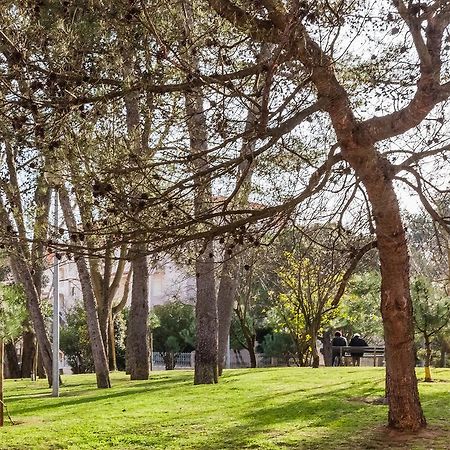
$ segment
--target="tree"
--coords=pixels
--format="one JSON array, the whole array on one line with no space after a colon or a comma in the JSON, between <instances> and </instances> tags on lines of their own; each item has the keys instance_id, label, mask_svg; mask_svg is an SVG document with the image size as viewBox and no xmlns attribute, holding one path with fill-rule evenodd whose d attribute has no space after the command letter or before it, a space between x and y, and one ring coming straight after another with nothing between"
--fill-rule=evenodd
<instances>
[{"instance_id":1,"label":"tree","mask_svg":"<svg viewBox=\"0 0 450 450\"><path fill-rule=\"evenodd\" d=\"M416 278L412 284L412 295L414 306L414 322L417 329L421 334L424 340L425 352L425 381L430 382L432 381L430 366L432 361L432 345L433 341L442 330L450 324L450 298L441 292L424 278Z\"/></svg>"},{"instance_id":2,"label":"tree","mask_svg":"<svg viewBox=\"0 0 450 450\"><path fill-rule=\"evenodd\" d=\"M315 31L316 23L332 25L330 35L335 35L338 41L341 22L350 14L351 6L318 3L315 9L306 2L296 2L287 5L271 0L264 2L265 14L256 14L252 2L242 2L238 5L228 0L210 0L209 4L218 14L252 39L279 44L287 42L291 59L300 61L317 93L320 109L327 113L341 150L340 158L347 163L365 190L372 209L382 274L381 289L381 305L386 345L387 378L389 407L389 425L394 428L416 430L426 425L420 404L414 367L412 306L409 288L409 269L408 252L403 223L393 182L399 172L406 169L413 177L413 182L404 177L403 181L416 191L432 214L433 210L424 195L420 195L423 178L412 166L428 156L439 154L446 150L438 149L416 151L396 165L380 152L381 144L404 134L418 126L437 105L448 98L448 85L441 82L443 37L450 20L447 2L436 1L423 7L398 0L393 1L394 10L386 14L387 26L393 21L392 35L400 34L408 40L409 46L400 47L397 54L413 55L409 50L412 46L416 53L414 71L404 70L397 74L402 79L417 79L417 87L404 93L407 99L400 108L378 116L365 112L365 120L352 102L357 96L343 80L341 68L346 70L345 65L337 65L333 62L340 45L328 46ZM398 66L386 64L385 72L393 74ZM361 14L359 21L363 27L371 20ZM376 79L367 77L369 86L376 85ZM386 3L379 8L384 12L390 5ZM335 155L331 153L328 161L331 165Z\"/></svg>"},{"instance_id":3,"label":"tree","mask_svg":"<svg viewBox=\"0 0 450 450\"><path fill-rule=\"evenodd\" d=\"M24 293L21 287L14 285L7 285L1 284L0 287L0 428L4 423L4 409L3 386L4 374L3 370L4 362L4 343L15 338L21 334L22 330L22 324L26 316L26 311L24 305Z\"/></svg>"},{"instance_id":4,"label":"tree","mask_svg":"<svg viewBox=\"0 0 450 450\"><path fill-rule=\"evenodd\" d=\"M193 306L179 301L173 301L164 305L154 305L153 312L158 321L152 331L154 351L160 352L164 360L166 370L174 370L179 353L193 351L195 343L195 319Z\"/></svg>"},{"instance_id":5,"label":"tree","mask_svg":"<svg viewBox=\"0 0 450 450\"><path fill-rule=\"evenodd\" d=\"M363 270L353 276L349 283L347 291L343 297L335 318L331 322L331 328L344 329L348 336L358 332L367 342L374 341L373 345L383 342L383 328L381 316L379 309L380 283L380 274L372 270Z\"/></svg>"},{"instance_id":6,"label":"tree","mask_svg":"<svg viewBox=\"0 0 450 450\"><path fill-rule=\"evenodd\" d=\"M90 373L94 371L94 365L88 331L85 311L81 305L76 305L70 310L66 312L65 323L60 332L60 348L64 353L72 369L73 373L77 374L84 373Z\"/></svg>"},{"instance_id":7,"label":"tree","mask_svg":"<svg viewBox=\"0 0 450 450\"><path fill-rule=\"evenodd\" d=\"M151 161L131 155L119 166L105 166L101 178L119 178L124 173L138 175L136 184L115 187L106 195L115 205L103 232L110 237L120 235L119 243L144 244L146 251L154 253L183 245L188 241L204 242L202 268L214 267L206 249L217 236L239 234L245 243L257 242L268 229L286 224L288 216L302 213L306 222L313 215L342 224L357 216L360 227L376 237L381 269L381 308L385 334L390 427L414 431L426 425L420 404L414 368L413 324L409 282L408 252L396 188L400 182L419 197L428 213L445 229L449 220L432 206L431 197L446 188L443 168L448 167L445 116L450 89L446 80L446 35L450 19L448 2L441 0L419 3L397 0L374 3L346 1L341 2L217 0L188 2L168 8L147 0L137 5L124 0L106 9L102 3L88 2L83 9L72 3L51 2L36 6L9 0L2 18L2 51L11 68L5 81L4 114L14 111L13 123L20 126L23 113L41 141L31 145L47 161L53 156L52 133L31 115L38 113L58 128L61 122L79 129L93 122L72 120L81 106L88 119L98 114L115 144L126 128L123 120L113 127L107 125L113 107L131 93L155 99L157 123L155 137L148 142L162 142L157 160ZM264 200L264 208L246 208L231 203L235 191L225 187L241 162L260 160L250 199ZM133 39L137 35L143 38L133 46L136 54L148 56L144 71L130 84L116 65L123 35ZM210 345L202 363L208 382L214 382L216 359L216 323L215 302L211 300L209 313ZM246 131L242 114L255 102L253 77L265 75L255 125ZM151 187L155 175L164 182L151 190L143 208L135 214L143 173ZM199 134L190 133L191 145L186 144L185 123L194 117L209 126ZM184 19L191 9L198 19L189 43L185 38ZM246 139L257 141L250 155L239 154L239 143ZM285 171L269 172L270 161L285 156ZM270 57L257 63L257 55L263 44L270 45ZM185 109L187 96L198 106L192 115ZM209 207L199 208L199 193L207 193ZM215 297L213 277L208 277L208 299ZM25 79L35 86L32 94L21 90ZM212 194L225 194L217 204L210 202ZM88 252L104 250L104 241ZM432 174L427 168L428 160L435 163ZM85 245L77 245L78 252L87 252Z\"/></svg>"}]
</instances>

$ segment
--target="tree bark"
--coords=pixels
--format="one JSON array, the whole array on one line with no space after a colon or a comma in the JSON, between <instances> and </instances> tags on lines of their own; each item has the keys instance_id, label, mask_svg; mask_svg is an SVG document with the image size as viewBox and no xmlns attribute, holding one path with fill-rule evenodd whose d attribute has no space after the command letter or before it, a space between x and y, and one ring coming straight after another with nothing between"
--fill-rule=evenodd
<instances>
[{"instance_id":1,"label":"tree bark","mask_svg":"<svg viewBox=\"0 0 450 450\"><path fill-rule=\"evenodd\" d=\"M4 398L3 393L4 371L4 342L2 338L0 338L0 427L3 427L4 423L4 403L3 405Z\"/></svg>"},{"instance_id":2,"label":"tree bark","mask_svg":"<svg viewBox=\"0 0 450 450\"><path fill-rule=\"evenodd\" d=\"M237 261L233 258L229 258L224 261L221 273L219 288L217 296L218 324L218 349L219 375L221 375L225 366L226 361L226 357L228 350L229 336L237 285Z\"/></svg>"},{"instance_id":3,"label":"tree bark","mask_svg":"<svg viewBox=\"0 0 450 450\"><path fill-rule=\"evenodd\" d=\"M87 325L89 337L94 364L98 388L109 388L111 387L107 357L100 329L97 311L97 306L91 282L89 270L84 256L80 255L75 255L75 259L79 276L86 315ZM59 191L60 202L66 224L70 234L78 232L68 193L64 186L60 186Z\"/></svg>"},{"instance_id":4,"label":"tree bark","mask_svg":"<svg viewBox=\"0 0 450 450\"><path fill-rule=\"evenodd\" d=\"M319 355L317 351L317 333L316 329L312 329L310 332L311 338L311 342L312 362L312 367L315 368L319 368L319 364L320 360Z\"/></svg>"},{"instance_id":5,"label":"tree bark","mask_svg":"<svg viewBox=\"0 0 450 450\"><path fill-rule=\"evenodd\" d=\"M210 256L213 250L213 245L210 241L206 246L206 250L198 256L196 262L196 285L197 289L196 306L196 314L197 334L195 360L195 365L194 384L212 384L218 382L218 335L217 308L214 271L214 264L213 260Z\"/></svg>"},{"instance_id":6,"label":"tree bark","mask_svg":"<svg viewBox=\"0 0 450 450\"><path fill-rule=\"evenodd\" d=\"M29 329L22 334L22 349L20 378L30 378L32 370L33 364L34 355L36 350L35 345L35 337L34 332L30 330L30 326L29 324L25 326Z\"/></svg>"},{"instance_id":7,"label":"tree bark","mask_svg":"<svg viewBox=\"0 0 450 450\"><path fill-rule=\"evenodd\" d=\"M133 273L131 305L128 319L127 348L127 368L130 374L130 380L146 380L149 376L149 357L148 320L149 310L148 285L149 275L147 258L141 245L132 252L136 255L133 261Z\"/></svg>"},{"instance_id":8,"label":"tree bark","mask_svg":"<svg viewBox=\"0 0 450 450\"><path fill-rule=\"evenodd\" d=\"M324 362L326 367L331 367L332 365L332 354L331 335L331 331L324 331L323 336L323 352Z\"/></svg>"},{"instance_id":9,"label":"tree bark","mask_svg":"<svg viewBox=\"0 0 450 450\"><path fill-rule=\"evenodd\" d=\"M409 287L409 257L405 233L394 188L390 180L389 167L379 155L375 160L375 166L367 162L367 157L363 169L356 164L355 171L362 179L366 187L369 198L373 208L373 216L375 220L382 279L381 284L381 311L383 319L386 352L385 356L387 377L389 409L388 422L390 427L402 430L418 430L426 425L419 398L415 368L414 343L414 332L412 306Z\"/></svg>"},{"instance_id":10,"label":"tree bark","mask_svg":"<svg viewBox=\"0 0 450 450\"><path fill-rule=\"evenodd\" d=\"M109 368L110 371L116 371L117 369L116 347L115 342L114 316L111 311L110 316L108 323L108 342L109 350L108 352Z\"/></svg>"},{"instance_id":11,"label":"tree bark","mask_svg":"<svg viewBox=\"0 0 450 450\"><path fill-rule=\"evenodd\" d=\"M41 311L38 293L30 271L28 265L24 262L20 256L10 258L11 266L15 280L23 285L26 294L27 302L27 306L39 346L44 367L47 375L49 386L52 384L52 351L50 342L47 335L44 318Z\"/></svg>"},{"instance_id":12,"label":"tree bark","mask_svg":"<svg viewBox=\"0 0 450 450\"><path fill-rule=\"evenodd\" d=\"M194 384L212 384L218 382L218 331L217 302L214 269L214 248L213 241L198 242L203 248L198 255L195 262L197 291L196 298L196 323L197 337L196 346ZM186 119L190 142L190 151L193 158L193 173L203 170L209 166L207 125L203 102L203 94L201 89L194 89L185 94L185 105ZM208 210L212 204L211 180L210 176L197 177L194 198L194 212L196 217ZM186 50L188 54L192 72L199 71L199 64L191 34L194 23L192 12L192 5L188 2L183 2L185 36L186 40Z\"/></svg>"},{"instance_id":13,"label":"tree bark","mask_svg":"<svg viewBox=\"0 0 450 450\"><path fill-rule=\"evenodd\" d=\"M10 341L5 344L5 351L7 363L8 367L9 377L15 379L20 378L20 371L19 362L15 346L13 342Z\"/></svg>"},{"instance_id":14,"label":"tree bark","mask_svg":"<svg viewBox=\"0 0 450 450\"><path fill-rule=\"evenodd\" d=\"M432 382L431 369L431 363L432 355L431 342L427 334L425 337L425 348L426 352L425 361L425 368L424 366L425 376L424 381L427 382Z\"/></svg>"}]
</instances>

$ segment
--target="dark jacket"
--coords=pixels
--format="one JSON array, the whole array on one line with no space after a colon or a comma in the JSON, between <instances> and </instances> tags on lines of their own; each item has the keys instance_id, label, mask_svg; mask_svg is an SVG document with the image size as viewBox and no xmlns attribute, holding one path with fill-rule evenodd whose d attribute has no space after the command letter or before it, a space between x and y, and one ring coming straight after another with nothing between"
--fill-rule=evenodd
<instances>
[{"instance_id":1,"label":"dark jacket","mask_svg":"<svg viewBox=\"0 0 450 450\"><path fill-rule=\"evenodd\" d=\"M342 337L334 337L332 340L332 346L347 346L347 342L346 338L341 336Z\"/></svg>"},{"instance_id":2,"label":"dark jacket","mask_svg":"<svg viewBox=\"0 0 450 450\"><path fill-rule=\"evenodd\" d=\"M352 338L350 341L349 346L358 347L363 347L367 346L367 344L365 340L359 337L352 337ZM351 355L354 356L362 356L364 352L360 350L356 351L351 351Z\"/></svg>"}]
</instances>

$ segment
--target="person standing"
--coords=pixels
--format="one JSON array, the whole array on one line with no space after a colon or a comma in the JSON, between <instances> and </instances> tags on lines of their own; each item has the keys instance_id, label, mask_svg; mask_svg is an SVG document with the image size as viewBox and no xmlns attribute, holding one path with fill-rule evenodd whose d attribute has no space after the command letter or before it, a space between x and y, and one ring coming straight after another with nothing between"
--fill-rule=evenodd
<instances>
[{"instance_id":1,"label":"person standing","mask_svg":"<svg viewBox=\"0 0 450 450\"><path fill-rule=\"evenodd\" d=\"M342 335L339 331L336 331L333 339L332 340L332 357L333 355L332 364L334 366L338 366L342 365L342 357L343 353L340 348L335 348L338 347L345 347L349 344L347 344L347 339L344 337Z\"/></svg>"},{"instance_id":2,"label":"person standing","mask_svg":"<svg viewBox=\"0 0 450 450\"><path fill-rule=\"evenodd\" d=\"M364 339L360 337L360 334L356 333L355 333L350 341L349 346L354 347L367 347L367 343ZM363 356L364 352L362 349L358 348L359 349L351 350L352 362L353 366L360 366L360 358Z\"/></svg>"}]
</instances>

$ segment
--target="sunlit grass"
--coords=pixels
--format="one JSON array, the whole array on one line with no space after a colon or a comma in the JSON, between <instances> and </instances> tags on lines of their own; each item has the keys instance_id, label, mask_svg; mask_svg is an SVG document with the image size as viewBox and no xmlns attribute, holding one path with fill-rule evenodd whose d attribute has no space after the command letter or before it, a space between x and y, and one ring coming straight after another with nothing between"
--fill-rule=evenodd
<instances>
[{"instance_id":1,"label":"sunlit grass","mask_svg":"<svg viewBox=\"0 0 450 450\"><path fill-rule=\"evenodd\" d=\"M113 388L109 390L95 389L95 377L91 375L65 376L60 398L52 398L44 381L7 381L5 388L6 400L16 426L7 425L0 433L0 448L13 450L32 449L238 449L333 449L392 448L443 449L450 448L450 369L434 370L435 383L421 383L422 402L430 425L430 431L423 435L401 439L395 438L395 445L382 427L386 421L387 407L369 403L384 393L384 370L375 368L278 368L268 369L226 371L218 385L193 386L193 373L189 371L157 372L147 381L132 382L122 373L112 374Z\"/></svg>"}]
</instances>

